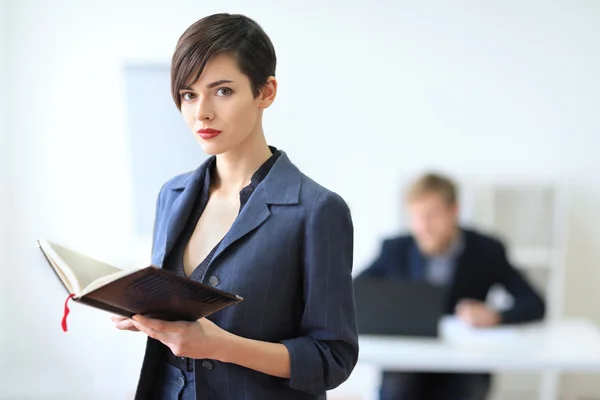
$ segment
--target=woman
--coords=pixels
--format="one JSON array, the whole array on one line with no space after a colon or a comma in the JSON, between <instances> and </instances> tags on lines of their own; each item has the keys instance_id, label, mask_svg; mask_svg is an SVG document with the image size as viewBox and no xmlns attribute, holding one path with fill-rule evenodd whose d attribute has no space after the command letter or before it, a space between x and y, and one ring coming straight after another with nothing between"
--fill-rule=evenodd
<instances>
[{"instance_id":1,"label":"woman","mask_svg":"<svg viewBox=\"0 0 600 400\"><path fill-rule=\"evenodd\" d=\"M171 77L173 98L201 147L211 157L196 170L171 179L160 189L154 230L152 260L154 264L243 297L244 301L196 322L165 322L134 315L133 319L113 318L118 329L139 330L149 336L136 396L138 400L161 399L249 399L325 399L325 393L346 380L357 362L358 348L351 273L353 252L353 228L349 209L341 197L319 185L301 173L282 151L267 145L262 126L263 111L273 103L277 91L275 51L269 38L255 21L240 15L218 14L201 19L189 27L179 40L172 61Z\"/></svg>"}]
</instances>

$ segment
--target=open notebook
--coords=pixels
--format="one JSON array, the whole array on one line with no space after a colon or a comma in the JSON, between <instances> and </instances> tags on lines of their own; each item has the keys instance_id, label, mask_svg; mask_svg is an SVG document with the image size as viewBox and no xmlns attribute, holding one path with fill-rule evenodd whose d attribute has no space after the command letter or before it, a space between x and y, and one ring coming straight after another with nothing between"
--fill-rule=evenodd
<instances>
[{"instance_id":1,"label":"open notebook","mask_svg":"<svg viewBox=\"0 0 600 400\"><path fill-rule=\"evenodd\" d=\"M53 269L72 299L83 304L127 317L140 314L153 318L171 321L179 320L192 321L205 317L217 311L242 301L241 297L183 277L153 266L130 270L123 270L47 240L37 240L38 246ZM62 329L66 330L64 321Z\"/></svg>"}]
</instances>

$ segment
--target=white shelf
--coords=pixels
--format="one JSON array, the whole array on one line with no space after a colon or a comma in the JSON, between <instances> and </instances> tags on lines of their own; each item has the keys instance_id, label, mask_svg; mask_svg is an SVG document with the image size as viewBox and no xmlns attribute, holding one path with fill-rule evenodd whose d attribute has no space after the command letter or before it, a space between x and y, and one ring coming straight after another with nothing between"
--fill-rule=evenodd
<instances>
[{"instance_id":1,"label":"white shelf","mask_svg":"<svg viewBox=\"0 0 600 400\"><path fill-rule=\"evenodd\" d=\"M508 253L509 261L518 268L528 270L536 269L534 270L543 269L541 270L551 269L555 267L556 252L552 248L521 246L508 246Z\"/></svg>"},{"instance_id":2,"label":"white shelf","mask_svg":"<svg viewBox=\"0 0 600 400\"><path fill-rule=\"evenodd\" d=\"M461 220L501 239L505 243L508 261L521 271L546 299L547 320L554 320L562 315L564 288L565 259L568 230L568 194L566 188L555 182L520 182L516 179L512 181L462 182L461 189L463 204L462 216ZM509 397L498 397L498 399L511 398L525 399L534 392L540 397L546 388L546 383L558 388L558 377L551 374L529 375L524 379L518 374L510 374L502 373L497 375L496 394L510 393ZM511 307L513 299L502 287L493 287L488 296L488 301L494 306L502 309Z\"/></svg>"}]
</instances>

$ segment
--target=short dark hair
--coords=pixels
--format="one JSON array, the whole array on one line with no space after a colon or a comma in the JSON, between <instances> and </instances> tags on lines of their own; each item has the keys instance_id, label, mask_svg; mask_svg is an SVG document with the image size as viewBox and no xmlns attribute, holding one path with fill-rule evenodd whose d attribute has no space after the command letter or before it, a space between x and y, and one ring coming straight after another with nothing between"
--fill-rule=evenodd
<instances>
[{"instance_id":1,"label":"short dark hair","mask_svg":"<svg viewBox=\"0 0 600 400\"><path fill-rule=\"evenodd\" d=\"M244 15L221 13L205 17L195 22L182 34L177 43L171 62L171 86L172 96L179 110L181 106L180 91L188 82L194 73L192 84L199 78L206 64L210 58L218 54L227 53L231 54L237 61L239 69L249 78L254 96L258 96L260 90L270 76L275 76L276 64L276 54L271 40L258 23Z\"/></svg>"}]
</instances>

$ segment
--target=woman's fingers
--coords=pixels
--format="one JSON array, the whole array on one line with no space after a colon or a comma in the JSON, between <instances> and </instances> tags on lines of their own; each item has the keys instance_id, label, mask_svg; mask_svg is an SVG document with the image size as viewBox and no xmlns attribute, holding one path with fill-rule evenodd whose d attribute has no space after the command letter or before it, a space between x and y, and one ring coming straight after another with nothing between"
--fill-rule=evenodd
<instances>
[{"instance_id":1,"label":"woman's fingers","mask_svg":"<svg viewBox=\"0 0 600 400\"><path fill-rule=\"evenodd\" d=\"M117 329L123 330L136 331L140 331L134 326L134 321L128 318L119 316L112 316L111 319Z\"/></svg>"}]
</instances>

